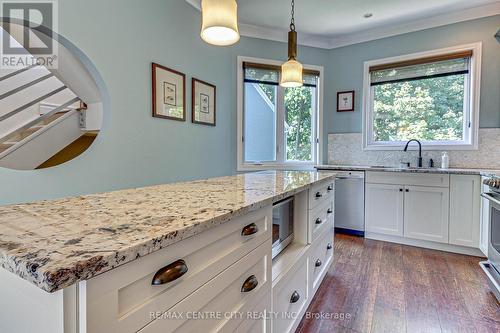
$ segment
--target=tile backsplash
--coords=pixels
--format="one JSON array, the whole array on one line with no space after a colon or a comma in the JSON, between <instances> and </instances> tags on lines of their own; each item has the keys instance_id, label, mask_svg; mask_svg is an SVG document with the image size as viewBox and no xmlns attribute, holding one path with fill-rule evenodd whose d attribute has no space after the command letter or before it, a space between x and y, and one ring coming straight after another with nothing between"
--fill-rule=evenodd
<instances>
[{"instance_id":1,"label":"tile backsplash","mask_svg":"<svg viewBox=\"0 0 500 333\"><path fill-rule=\"evenodd\" d=\"M348 133L346 134L329 134L328 139L328 163L336 165L368 165L391 166L398 166L400 161L411 162L412 166L416 164L418 152L413 150L408 152L403 152L403 146L400 151L364 151L362 147L362 133ZM500 169L500 129L480 129L479 134L479 150L457 151L448 151L450 158L450 167L461 168L483 168ZM429 159L433 159L438 168L441 163L441 157L442 151L427 151L423 150L424 166L427 166Z\"/></svg>"}]
</instances>

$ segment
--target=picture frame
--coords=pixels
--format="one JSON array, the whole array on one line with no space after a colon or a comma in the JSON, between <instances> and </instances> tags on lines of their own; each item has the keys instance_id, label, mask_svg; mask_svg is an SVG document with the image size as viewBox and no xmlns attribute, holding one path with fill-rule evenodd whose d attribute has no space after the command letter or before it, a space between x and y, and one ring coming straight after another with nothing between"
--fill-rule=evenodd
<instances>
[{"instance_id":1,"label":"picture frame","mask_svg":"<svg viewBox=\"0 0 500 333\"><path fill-rule=\"evenodd\" d=\"M344 91L342 92L337 92L337 112L345 112L354 111L355 107L355 91Z\"/></svg>"},{"instance_id":2,"label":"picture frame","mask_svg":"<svg viewBox=\"0 0 500 333\"><path fill-rule=\"evenodd\" d=\"M186 112L185 108L186 100L185 94L186 78L185 74L156 63L152 63L152 113L153 117L180 121L186 121Z\"/></svg>"},{"instance_id":3,"label":"picture frame","mask_svg":"<svg viewBox=\"0 0 500 333\"><path fill-rule=\"evenodd\" d=\"M192 122L196 124L200 124L212 126L216 126L216 86L210 83L194 78L192 78Z\"/></svg>"}]
</instances>

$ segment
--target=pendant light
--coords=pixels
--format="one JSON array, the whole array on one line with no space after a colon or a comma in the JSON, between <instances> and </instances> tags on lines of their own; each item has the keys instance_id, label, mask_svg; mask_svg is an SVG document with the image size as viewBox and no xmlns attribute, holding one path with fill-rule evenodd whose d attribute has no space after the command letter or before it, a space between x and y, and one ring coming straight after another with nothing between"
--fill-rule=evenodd
<instances>
[{"instance_id":1,"label":"pendant light","mask_svg":"<svg viewBox=\"0 0 500 333\"><path fill-rule=\"evenodd\" d=\"M303 65L296 60L297 54L297 33L295 30L295 25L294 10L295 2L296 1L292 0L291 5L292 6L291 17L290 31L288 34L288 61L282 65L280 85L284 87L298 87L303 86Z\"/></svg>"},{"instance_id":2,"label":"pendant light","mask_svg":"<svg viewBox=\"0 0 500 333\"><path fill-rule=\"evenodd\" d=\"M218 46L228 46L236 43L240 38L238 27L237 8L236 0L202 0L201 4L202 10L202 21L201 38L207 43Z\"/></svg>"}]
</instances>

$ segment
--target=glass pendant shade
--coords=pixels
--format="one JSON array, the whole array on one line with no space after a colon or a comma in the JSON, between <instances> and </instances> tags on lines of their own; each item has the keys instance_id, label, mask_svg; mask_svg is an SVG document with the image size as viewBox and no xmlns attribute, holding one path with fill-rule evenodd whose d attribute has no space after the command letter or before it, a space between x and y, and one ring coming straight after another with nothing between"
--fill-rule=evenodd
<instances>
[{"instance_id":1,"label":"glass pendant shade","mask_svg":"<svg viewBox=\"0 0 500 333\"><path fill-rule=\"evenodd\" d=\"M237 7L236 0L202 0L202 21L201 38L207 43L218 46L229 46L239 41L240 37L238 28Z\"/></svg>"},{"instance_id":2,"label":"glass pendant shade","mask_svg":"<svg viewBox=\"0 0 500 333\"><path fill-rule=\"evenodd\" d=\"M288 88L299 87L303 85L303 65L294 59L291 59L282 65L281 78L280 85Z\"/></svg>"},{"instance_id":3,"label":"glass pendant shade","mask_svg":"<svg viewBox=\"0 0 500 333\"><path fill-rule=\"evenodd\" d=\"M291 30L288 35L288 61L282 65L280 85L287 88L290 88L303 86L303 65L296 60L297 52L297 34L295 30Z\"/></svg>"}]
</instances>

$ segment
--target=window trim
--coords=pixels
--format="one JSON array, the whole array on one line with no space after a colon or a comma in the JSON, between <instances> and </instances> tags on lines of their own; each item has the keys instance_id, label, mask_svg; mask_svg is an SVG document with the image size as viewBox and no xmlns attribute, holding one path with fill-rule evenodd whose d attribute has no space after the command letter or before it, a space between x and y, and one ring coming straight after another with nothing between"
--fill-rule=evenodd
<instances>
[{"instance_id":1,"label":"window trim","mask_svg":"<svg viewBox=\"0 0 500 333\"><path fill-rule=\"evenodd\" d=\"M315 125L318 140L315 160L312 162L298 162L300 161L287 162L278 157L276 162L256 163L245 163L244 158L243 130L244 94L244 75L243 64L244 62L264 65L281 66L283 62L279 61L252 57L238 56L237 59L237 149L237 171L252 171L269 169L284 170L309 170L319 163L323 160L323 104L324 82L324 67L313 65L303 65L305 72L309 70L319 72L318 93L318 113Z\"/></svg>"},{"instance_id":2,"label":"window trim","mask_svg":"<svg viewBox=\"0 0 500 333\"><path fill-rule=\"evenodd\" d=\"M472 55L470 65L470 79L468 83L469 87L468 91L465 93L469 95L468 111L467 115L470 119L471 125L465 136L469 141L446 142L430 141L422 142L424 150L478 150L479 137L479 122L480 98L482 46L482 42L474 43L422 52L399 56L368 61L364 62L363 87L363 149L368 151L393 150L400 150L405 143L400 141L388 142L379 142L377 143L373 141L373 102L372 95L373 91L370 82L370 68L396 63L415 61L418 59L426 58L441 57L447 54L472 51Z\"/></svg>"}]
</instances>

